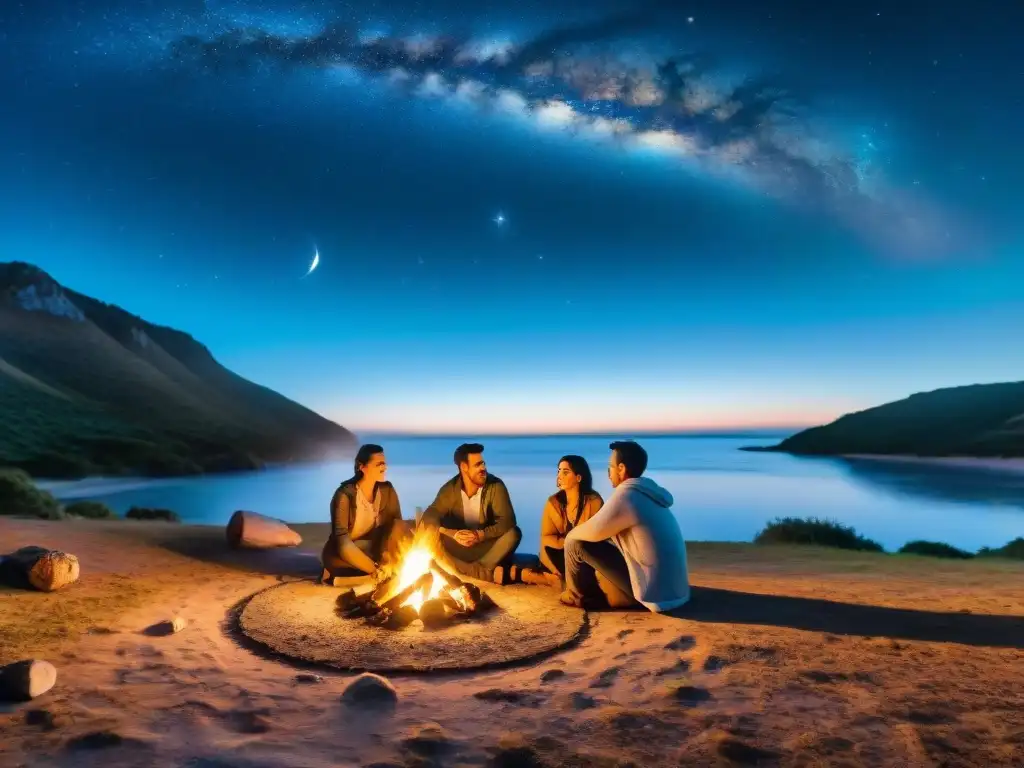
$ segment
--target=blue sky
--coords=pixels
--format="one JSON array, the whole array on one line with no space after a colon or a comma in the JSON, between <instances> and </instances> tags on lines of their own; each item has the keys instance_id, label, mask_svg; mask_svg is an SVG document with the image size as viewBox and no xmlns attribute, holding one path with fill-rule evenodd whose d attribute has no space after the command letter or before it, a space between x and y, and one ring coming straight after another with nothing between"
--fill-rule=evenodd
<instances>
[{"instance_id":1,"label":"blue sky","mask_svg":"<svg viewBox=\"0 0 1024 768\"><path fill-rule=\"evenodd\" d=\"M964 6L906 0L877 11L850 2L815 10L803 2L700 2L582 29L629 7L612 3L507 8L496 3L393 6L387 13L354 3L104 3L1 11L0 83L12 108L0 135L0 258L30 260L73 288L194 335L229 367L357 429L540 431L803 425L937 386L1023 378L1012 350L1024 319L1019 133L1024 120L1023 56L1011 35L1024 11L991 1ZM451 33L466 51L481 42L519 52L554 29L569 30L521 68L461 54L421 67L407 36ZM667 52L699 55L676 104L662 92L640 109L646 68L664 63ZM336 22L399 37L403 81L357 44L321 33ZM793 96L794 107L737 124L764 91L736 89L743 78L762 77ZM622 141L598 140L595 114L629 128ZM315 247L322 253L319 270L302 278ZM470 105L463 96L489 88Z\"/></svg>"}]
</instances>

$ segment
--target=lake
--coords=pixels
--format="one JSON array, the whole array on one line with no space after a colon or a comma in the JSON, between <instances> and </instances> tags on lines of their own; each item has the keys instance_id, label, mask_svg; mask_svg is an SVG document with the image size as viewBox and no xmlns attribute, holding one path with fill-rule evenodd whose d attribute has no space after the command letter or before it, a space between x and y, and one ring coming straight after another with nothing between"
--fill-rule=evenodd
<instances>
[{"instance_id":1,"label":"lake","mask_svg":"<svg viewBox=\"0 0 1024 768\"><path fill-rule=\"evenodd\" d=\"M688 540L749 541L769 521L778 516L818 516L837 520L893 550L916 537L945 542L971 550L986 546L1000 546L1024 533L1024 473L863 460L799 458L782 454L742 452L739 446L775 444L779 436L735 437L678 435L639 438L651 457L648 474L675 495L675 512ZM350 461L267 469L261 472L156 480L102 479L44 484L62 500L95 499L122 513L132 506L160 507L176 510L185 522L224 524L236 509L253 510L291 522L329 521L329 501L338 483L353 474ZM483 440L489 470L506 481L524 534L524 551L537 551L540 514L547 496L555 491L555 469L560 455L578 453L590 462L597 490L607 497L611 490L606 474L609 438L588 436L490 438ZM440 485L455 473L452 454L458 438L365 436L365 440L384 444L390 464L389 476L399 493L405 517L413 518L415 506L427 507Z\"/></svg>"}]
</instances>

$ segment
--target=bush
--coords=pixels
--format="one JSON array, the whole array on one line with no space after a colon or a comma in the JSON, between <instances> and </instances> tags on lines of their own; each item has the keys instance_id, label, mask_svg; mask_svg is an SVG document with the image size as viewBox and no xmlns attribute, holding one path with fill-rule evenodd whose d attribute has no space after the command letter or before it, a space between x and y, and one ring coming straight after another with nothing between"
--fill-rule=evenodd
<instances>
[{"instance_id":1,"label":"bush","mask_svg":"<svg viewBox=\"0 0 1024 768\"><path fill-rule=\"evenodd\" d=\"M0 469L0 515L27 516L45 519L60 519L64 516L61 506L55 497L48 492L37 488L28 474L21 470L13 469Z\"/></svg>"},{"instance_id":2,"label":"bush","mask_svg":"<svg viewBox=\"0 0 1024 768\"><path fill-rule=\"evenodd\" d=\"M157 521L180 522L180 518L174 511L166 509L133 507L128 510L125 516L128 519L144 521Z\"/></svg>"},{"instance_id":3,"label":"bush","mask_svg":"<svg viewBox=\"0 0 1024 768\"><path fill-rule=\"evenodd\" d=\"M907 543L898 550L898 554L906 554L955 559L968 559L973 558L974 554L941 542L933 542L921 540L916 540Z\"/></svg>"},{"instance_id":4,"label":"bush","mask_svg":"<svg viewBox=\"0 0 1024 768\"><path fill-rule=\"evenodd\" d=\"M986 547L982 548L978 553L978 557L999 557L1020 560L1024 560L1024 537L1018 537L1002 547L993 549Z\"/></svg>"},{"instance_id":5,"label":"bush","mask_svg":"<svg viewBox=\"0 0 1024 768\"><path fill-rule=\"evenodd\" d=\"M778 518L766 526L754 539L754 543L763 545L786 544L812 545L860 551L885 552L880 544L857 534L853 528L834 521L811 518Z\"/></svg>"},{"instance_id":6,"label":"bush","mask_svg":"<svg viewBox=\"0 0 1024 768\"><path fill-rule=\"evenodd\" d=\"M114 519L118 516L108 506L100 502L84 500L75 502L65 507L65 514L69 516L92 519Z\"/></svg>"}]
</instances>

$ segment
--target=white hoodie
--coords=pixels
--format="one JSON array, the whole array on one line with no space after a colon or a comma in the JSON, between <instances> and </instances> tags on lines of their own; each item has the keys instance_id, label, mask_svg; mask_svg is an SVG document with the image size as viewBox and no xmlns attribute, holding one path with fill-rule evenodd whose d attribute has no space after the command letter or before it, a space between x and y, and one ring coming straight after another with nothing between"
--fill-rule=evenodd
<instances>
[{"instance_id":1,"label":"white hoodie","mask_svg":"<svg viewBox=\"0 0 1024 768\"><path fill-rule=\"evenodd\" d=\"M671 509L674 500L669 492L647 477L627 479L619 485L598 512L591 519L569 531L567 539L594 542L609 540L621 551L627 565L634 598L650 610L657 612L668 611L687 603L690 597L685 540Z\"/></svg>"}]
</instances>

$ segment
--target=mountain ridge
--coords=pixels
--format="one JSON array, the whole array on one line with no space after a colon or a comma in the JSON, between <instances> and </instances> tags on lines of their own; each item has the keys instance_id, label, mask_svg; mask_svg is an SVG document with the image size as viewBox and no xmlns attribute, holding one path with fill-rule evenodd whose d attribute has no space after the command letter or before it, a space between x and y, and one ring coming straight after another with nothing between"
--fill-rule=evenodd
<instances>
[{"instance_id":1,"label":"mountain ridge","mask_svg":"<svg viewBox=\"0 0 1024 768\"><path fill-rule=\"evenodd\" d=\"M173 475L258 467L268 463L310 460L336 455L354 445L355 436L345 428L263 386L243 378L221 365L207 347L184 331L154 324L121 308L64 287L44 271L26 262L0 262L0 405L6 416L0 424L0 464L20 467L36 475L58 477L110 474Z\"/></svg>"},{"instance_id":2,"label":"mountain ridge","mask_svg":"<svg viewBox=\"0 0 1024 768\"><path fill-rule=\"evenodd\" d=\"M906 398L845 415L830 424L809 428L787 438L775 446L745 449L784 452L799 455L844 455L863 454L937 457L1024 458L1024 381L948 387L913 394Z\"/></svg>"}]
</instances>

